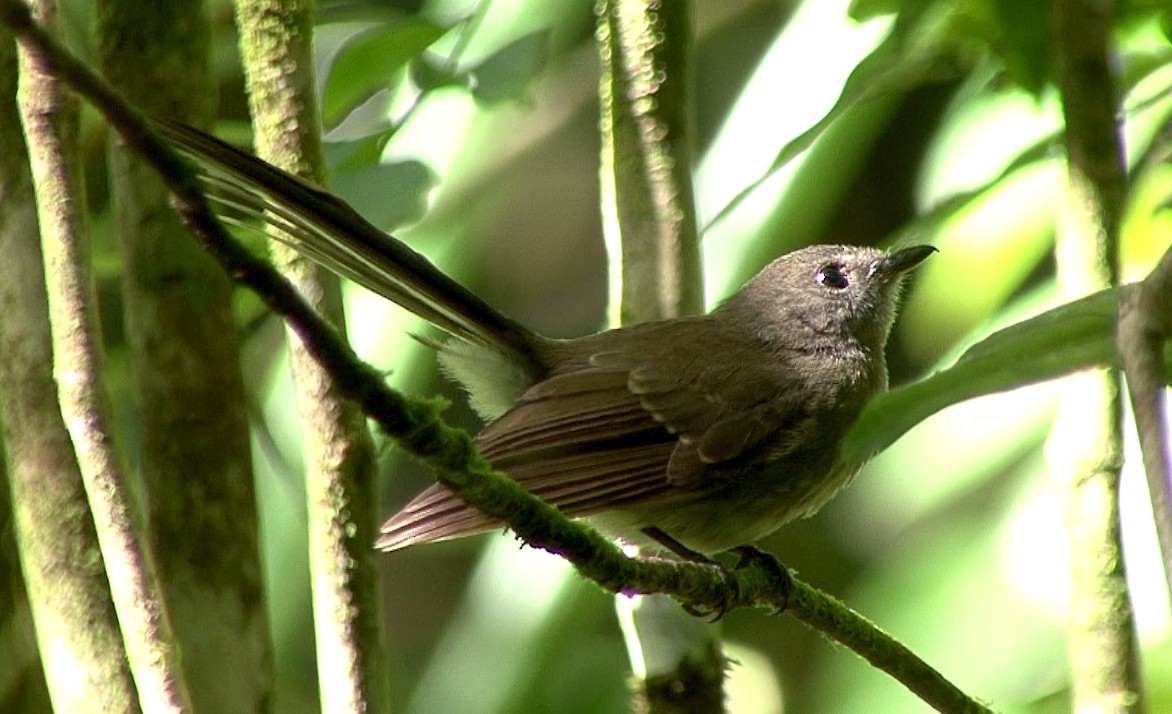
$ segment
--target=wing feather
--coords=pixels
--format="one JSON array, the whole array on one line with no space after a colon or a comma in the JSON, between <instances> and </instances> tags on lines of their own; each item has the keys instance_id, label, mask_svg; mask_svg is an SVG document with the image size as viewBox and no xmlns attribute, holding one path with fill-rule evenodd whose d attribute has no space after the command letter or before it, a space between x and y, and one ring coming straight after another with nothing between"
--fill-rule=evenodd
<instances>
[{"instance_id":1,"label":"wing feather","mask_svg":"<svg viewBox=\"0 0 1172 714\"><path fill-rule=\"evenodd\" d=\"M731 336L719 332L728 328L700 318L686 322L664 323L622 331L626 338L638 344L614 345L614 332L581 340L577 352L550 376L527 389L516 406L486 427L476 439L482 454L529 491L573 517L686 494L713 479L735 478L754 465L787 454L800 439L790 438L809 424L809 409L789 395L792 378L781 361L766 355L739 364L713 363L710 355ZM503 525L470 507L441 486L431 487L385 524L378 546L388 549L463 536ZM663 333L686 324L687 336ZM591 339L599 339L600 351L587 352Z\"/></svg>"},{"instance_id":2,"label":"wing feather","mask_svg":"<svg viewBox=\"0 0 1172 714\"><path fill-rule=\"evenodd\" d=\"M571 517L585 516L631 500L651 497L668 489L663 474L673 446L670 440L593 453L566 454L519 464L509 468L508 473L530 492L557 507ZM445 540L501 527L503 523L470 507L446 488L438 485L428 488L384 525L377 547L391 550L419 543Z\"/></svg>"}]
</instances>

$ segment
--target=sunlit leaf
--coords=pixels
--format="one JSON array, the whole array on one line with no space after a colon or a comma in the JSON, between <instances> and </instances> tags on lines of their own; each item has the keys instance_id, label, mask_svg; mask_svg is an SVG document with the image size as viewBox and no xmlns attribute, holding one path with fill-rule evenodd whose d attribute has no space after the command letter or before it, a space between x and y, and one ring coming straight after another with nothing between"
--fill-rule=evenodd
<instances>
[{"instance_id":1,"label":"sunlit leaf","mask_svg":"<svg viewBox=\"0 0 1172 714\"><path fill-rule=\"evenodd\" d=\"M1040 139L1021 152L998 174L979 186L955 193L935 204L929 209L898 230L887 242L893 244L902 244L915 241L936 232L943 223L970 207L980 198L1007 180L1017 172L1050 157L1054 150L1057 136L1051 135Z\"/></svg>"},{"instance_id":2,"label":"sunlit leaf","mask_svg":"<svg viewBox=\"0 0 1172 714\"><path fill-rule=\"evenodd\" d=\"M1061 376L1084 368L1115 364L1114 323L1119 288L1113 288L1064 305L996 332L971 347L951 366L919 381L890 391L872 400L848 435L843 452L843 461L861 462L890 445L912 427L943 408L978 396L1004 391Z\"/></svg>"},{"instance_id":3,"label":"sunlit leaf","mask_svg":"<svg viewBox=\"0 0 1172 714\"><path fill-rule=\"evenodd\" d=\"M322 114L326 125L337 123L352 109L376 91L386 87L393 74L417 57L446 32L447 28L417 17L404 22L389 24L357 36L345 46L337 56L331 68L322 96Z\"/></svg>"},{"instance_id":4,"label":"sunlit leaf","mask_svg":"<svg viewBox=\"0 0 1172 714\"><path fill-rule=\"evenodd\" d=\"M416 161L404 161L395 163L379 164L339 174L334 181L334 190L349 202L372 223L388 231L405 224L418 220L426 211L428 191L435 186L436 178L424 163Z\"/></svg>"},{"instance_id":5,"label":"sunlit leaf","mask_svg":"<svg viewBox=\"0 0 1172 714\"><path fill-rule=\"evenodd\" d=\"M478 100L489 103L523 98L528 85L547 62L549 51L549 31L543 30L520 37L498 50L470 71L474 80L472 88L473 94Z\"/></svg>"},{"instance_id":6,"label":"sunlit leaf","mask_svg":"<svg viewBox=\"0 0 1172 714\"><path fill-rule=\"evenodd\" d=\"M730 200L711 220L709 224L715 224L734 211L744 200L773 175L807 149L838 119L848 110L861 102L890 94L903 92L928 83L939 82L962 75L965 63L949 48L932 46L929 41L910 50L902 33L892 32L878 47L851 72L838 99L828 113L814 125L782 147L767 170Z\"/></svg>"}]
</instances>

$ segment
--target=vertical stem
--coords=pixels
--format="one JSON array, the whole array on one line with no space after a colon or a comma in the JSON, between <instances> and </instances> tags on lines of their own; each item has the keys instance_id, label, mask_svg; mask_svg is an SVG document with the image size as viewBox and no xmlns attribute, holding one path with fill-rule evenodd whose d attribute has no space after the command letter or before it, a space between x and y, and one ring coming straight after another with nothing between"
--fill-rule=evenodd
<instances>
[{"instance_id":1,"label":"vertical stem","mask_svg":"<svg viewBox=\"0 0 1172 714\"><path fill-rule=\"evenodd\" d=\"M602 138L601 192L604 230L612 265L611 311L618 307L617 321L626 324L701 312L703 308L702 274L692 189L693 145L691 46L691 18L688 1L662 3L645 0L602 0L599 5L598 41L604 69L600 86Z\"/></svg>"},{"instance_id":2,"label":"vertical stem","mask_svg":"<svg viewBox=\"0 0 1172 714\"><path fill-rule=\"evenodd\" d=\"M1049 463L1063 496L1067 532L1071 548L1071 597L1068 633L1075 711L1134 712L1142 710L1132 611L1124 568L1120 535L1118 491L1122 460L1119 376L1116 370L1097 370L1070 377L1048 442ZM1111 3L1098 0L1056 0L1053 10L1057 70L1066 121L1065 139L1068 155L1068 179L1060 209L1057 249L1059 281L1066 299L1073 299L1116 283L1120 224L1127 184L1117 120L1117 92L1108 59Z\"/></svg>"},{"instance_id":3,"label":"vertical stem","mask_svg":"<svg viewBox=\"0 0 1172 714\"><path fill-rule=\"evenodd\" d=\"M49 315L31 176L16 104L16 47L6 31L0 44L0 206L0 256L0 361L0 425L7 467L7 483L0 482L0 489L11 489L11 499L0 493L0 538L15 538L20 562L4 562L5 585L19 583L22 569L25 593L12 592L18 603L27 595L41 658L24 659L16 648L23 644L14 610L4 612L3 665L5 679L28 675L14 668L40 664L54 709L82 714L135 711L137 698L80 472L62 416L54 377ZM9 531L9 503L13 517Z\"/></svg>"},{"instance_id":4,"label":"vertical stem","mask_svg":"<svg viewBox=\"0 0 1172 714\"><path fill-rule=\"evenodd\" d=\"M361 410L340 395L334 383L291 331L290 346L303 427L309 514L309 542L319 689L324 713L388 712L389 702L381 624L381 602L373 542L377 534L378 505L374 447ZM236 4L258 155L315 183L323 182L325 173L317 99L314 92L312 38L313 0L240 0ZM272 249L280 267L319 312L345 332L341 290L337 277L278 242Z\"/></svg>"},{"instance_id":5,"label":"vertical stem","mask_svg":"<svg viewBox=\"0 0 1172 714\"><path fill-rule=\"evenodd\" d=\"M181 225L159 176L115 139L108 146L111 191L123 268L124 321L132 366L131 376L142 425L142 474L148 500L151 540L173 626L183 650L182 663L197 711L259 711L273 695L272 654L261 577L256 498L248 424L248 400L240 364L240 332L232 315L232 282ZM173 1L102 0L98 5L99 57L105 73L127 98L146 111L206 126L213 114L215 94L208 67L210 33L203 2Z\"/></svg>"},{"instance_id":6,"label":"vertical stem","mask_svg":"<svg viewBox=\"0 0 1172 714\"><path fill-rule=\"evenodd\" d=\"M1172 249L1169 249L1146 280L1123 291L1118 309L1116 342L1127 383L1140 444L1167 587L1172 593L1172 452L1167 425L1168 402L1164 355L1167 341L1172 337Z\"/></svg>"},{"instance_id":7,"label":"vertical stem","mask_svg":"<svg viewBox=\"0 0 1172 714\"><path fill-rule=\"evenodd\" d=\"M648 0L600 0L596 9L599 18L597 36L603 71L600 86L602 149L600 173L603 222L611 269L611 323L628 324L701 312L704 307L699 245L692 191L693 138L690 5L686 2L659 3ZM724 664L717 625L698 623L669 598L653 595L632 600L619 595L616 605L640 690L635 693L637 710L655 712L718 712L724 710Z\"/></svg>"},{"instance_id":8,"label":"vertical stem","mask_svg":"<svg viewBox=\"0 0 1172 714\"><path fill-rule=\"evenodd\" d=\"M116 443L105 381L86 231L81 208L84 204L75 137L77 103L66 99L34 46L25 37L19 42L22 77L19 99L32 165L38 207L53 341L54 375L59 389L60 407L81 470L131 668L144 712L182 712L190 706L153 564L141 540L138 518L127 483L125 463ZM36 14L43 21L54 13L50 1L37 2Z\"/></svg>"}]
</instances>

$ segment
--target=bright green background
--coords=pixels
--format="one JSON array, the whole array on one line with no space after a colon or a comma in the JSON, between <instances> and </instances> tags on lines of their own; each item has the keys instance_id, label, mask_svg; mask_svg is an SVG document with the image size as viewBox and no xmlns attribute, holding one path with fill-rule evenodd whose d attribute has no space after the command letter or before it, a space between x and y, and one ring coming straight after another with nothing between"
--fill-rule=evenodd
<instances>
[{"instance_id":1,"label":"bright green background","mask_svg":"<svg viewBox=\"0 0 1172 714\"><path fill-rule=\"evenodd\" d=\"M931 374L990 331L1057 305L1052 255L1056 193L1064 176L1057 136L1062 121L1049 70L1046 2L913 0L696 3L697 186L709 299L716 301L780 252L809 243L930 242L942 251L917 273L889 351L893 386ZM591 2L322 2L318 32L319 70L335 189L373 220L426 253L509 315L550 335L571 336L599 329L605 315L606 269L598 216L597 72ZM868 466L855 485L813 519L786 528L763 544L814 585L838 595L905 642L967 691L1012 712L1065 712L1068 681L1063 638L1066 558L1058 504L1047 478L1043 447L1060 383L1047 383L961 403L918 425ZM396 712L624 712L627 666L610 598L550 556L520 549L510 537L486 536L385 555L386 615ZM316 707L296 409L271 319L252 337L250 376L262 405L256 440L268 580L283 696ZM735 712L820 712L917 712L927 707L886 677L787 618L741 610L725 619ZM1172 114L1172 52L1166 3L1123 2L1116 25L1133 191L1121 260L1127 279L1141 278L1169 244L1172 228L1168 122ZM1129 435L1123 502L1128 564L1154 711L1172 710L1172 631L1136 447ZM420 395L442 390L456 402L449 416L472 429L477 424L450 385L435 381L431 354L404 335L419 326L359 288L348 293L352 340L401 389ZM1068 358L1085 345L1065 322L1045 322L991 351L977 371L1000 386L1015 383L1042 357ZM225 136L245 133L241 83L228 14L222 11L216 36ZM387 449L386 514L428 482L427 474ZM898 407L918 419L917 406L951 401L973 381L928 382ZM895 423L885 411L864 439ZM257 306L241 295L241 312L255 317Z\"/></svg>"}]
</instances>

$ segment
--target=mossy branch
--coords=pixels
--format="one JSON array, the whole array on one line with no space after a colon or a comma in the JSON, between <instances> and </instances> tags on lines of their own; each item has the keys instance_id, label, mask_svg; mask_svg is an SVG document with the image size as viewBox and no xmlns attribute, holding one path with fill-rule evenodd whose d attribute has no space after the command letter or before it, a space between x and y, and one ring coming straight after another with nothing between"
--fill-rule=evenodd
<instances>
[{"instance_id":1,"label":"mossy branch","mask_svg":"<svg viewBox=\"0 0 1172 714\"><path fill-rule=\"evenodd\" d=\"M137 696L80 470L62 414L53 367L50 318L35 198L20 117L15 100L17 80L16 47L9 33L3 32L0 62L0 202L5 208L0 217L0 296L3 313L0 328L0 504L0 577L11 589L0 593L0 617L6 622L0 680L10 685L18 667L28 672L31 685L23 702L0 694L0 707L46 711L49 700L60 711L93 714L132 710ZM21 611L31 614L35 634L21 626ZM12 689L0 685L7 696Z\"/></svg>"}]
</instances>

